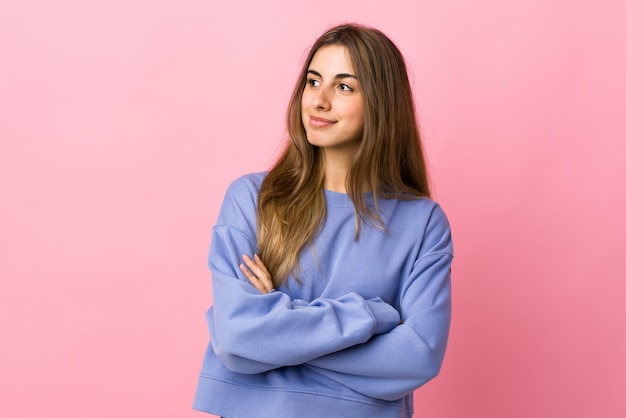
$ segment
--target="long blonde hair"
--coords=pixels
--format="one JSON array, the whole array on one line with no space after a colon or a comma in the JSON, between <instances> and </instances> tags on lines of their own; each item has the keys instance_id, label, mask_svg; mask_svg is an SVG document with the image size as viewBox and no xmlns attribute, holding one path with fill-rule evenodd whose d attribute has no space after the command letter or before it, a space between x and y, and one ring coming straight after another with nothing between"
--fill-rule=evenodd
<instances>
[{"instance_id":1,"label":"long blonde hair","mask_svg":"<svg viewBox=\"0 0 626 418\"><path fill-rule=\"evenodd\" d=\"M359 223L366 222L384 228L377 206L378 198L413 199L430 196L426 166L416 118L412 93L403 56L390 39L377 29L354 24L344 24L330 29L315 42L307 57L291 97L287 113L287 127L290 140L282 154L262 183L258 198L257 235L259 254L270 272L275 286L284 283L290 275L298 279L300 256L304 248L312 244L326 217L326 206L323 189L324 171L321 149L308 143L302 120L301 102L310 63L318 49L331 45L341 45L347 49L360 84L364 100L364 124L363 137L354 156L346 180L347 191L355 206L355 239L358 239ZM367 185L371 189L375 203L373 207L367 205L362 192Z\"/></svg>"}]
</instances>

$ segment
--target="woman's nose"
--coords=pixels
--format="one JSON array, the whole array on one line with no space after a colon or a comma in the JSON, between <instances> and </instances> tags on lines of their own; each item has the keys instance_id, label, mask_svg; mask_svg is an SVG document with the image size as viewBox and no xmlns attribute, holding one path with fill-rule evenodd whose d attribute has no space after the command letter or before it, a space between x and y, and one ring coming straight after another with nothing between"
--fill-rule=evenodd
<instances>
[{"instance_id":1,"label":"woman's nose","mask_svg":"<svg viewBox=\"0 0 626 418\"><path fill-rule=\"evenodd\" d=\"M328 98L327 93L324 89L319 89L313 97L312 100L312 104L316 109L321 110L328 110L330 107L330 102Z\"/></svg>"}]
</instances>

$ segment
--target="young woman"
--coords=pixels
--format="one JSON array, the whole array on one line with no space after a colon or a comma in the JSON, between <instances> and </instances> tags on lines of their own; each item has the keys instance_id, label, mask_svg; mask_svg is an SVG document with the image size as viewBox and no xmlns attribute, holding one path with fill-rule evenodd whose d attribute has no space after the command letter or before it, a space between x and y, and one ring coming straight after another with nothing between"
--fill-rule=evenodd
<instances>
[{"instance_id":1,"label":"young woman","mask_svg":"<svg viewBox=\"0 0 626 418\"><path fill-rule=\"evenodd\" d=\"M412 391L438 374L444 355L450 323L450 267L453 255L449 225L441 208L430 199L426 170L404 58L393 43L378 30L356 25L340 25L329 30L316 41L307 58L289 104L287 121L290 143L269 173L249 174L234 181L229 188L213 232L209 260L212 276L214 304L207 314L211 340L205 356L193 408L230 418L412 417Z\"/></svg>"}]
</instances>

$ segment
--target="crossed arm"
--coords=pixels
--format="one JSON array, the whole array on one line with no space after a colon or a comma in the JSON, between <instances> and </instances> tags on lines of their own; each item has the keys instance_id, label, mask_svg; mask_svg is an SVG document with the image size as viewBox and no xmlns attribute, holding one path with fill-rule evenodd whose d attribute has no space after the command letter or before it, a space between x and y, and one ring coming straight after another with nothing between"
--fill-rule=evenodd
<instances>
[{"instance_id":1,"label":"crossed arm","mask_svg":"<svg viewBox=\"0 0 626 418\"><path fill-rule=\"evenodd\" d=\"M380 399L391 400L397 399L425 383L439 373L446 347L450 313L449 267L451 259L451 254L433 254L420 259L414 266L415 280L409 281L401 291L410 305L400 306L402 323L394 325L386 331L373 336L365 343L358 344L321 355L308 358L301 358L303 366L313 368L319 373L365 395ZM253 287L263 294L273 293L274 289L271 276L259 256L255 254L251 257L244 254L239 268ZM419 277L429 277L429 280L419 280ZM263 369L272 369L270 365Z\"/></svg>"}]
</instances>

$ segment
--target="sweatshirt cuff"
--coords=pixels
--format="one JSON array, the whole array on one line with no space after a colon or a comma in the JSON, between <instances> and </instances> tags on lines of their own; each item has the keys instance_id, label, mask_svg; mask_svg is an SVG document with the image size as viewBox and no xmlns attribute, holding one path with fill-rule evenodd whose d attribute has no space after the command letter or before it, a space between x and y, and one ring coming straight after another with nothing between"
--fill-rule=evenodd
<instances>
[{"instance_id":1,"label":"sweatshirt cuff","mask_svg":"<svg viewBox=\"0 0 626 418\"><path fill-rule=\"evenodd\" d=\"M365 301L376 322L374 331L374 335L386 333L397 326L400 321L400 316L397 310L393 307L385 302L379 297Z\"/></svg>"}]
</instances>

